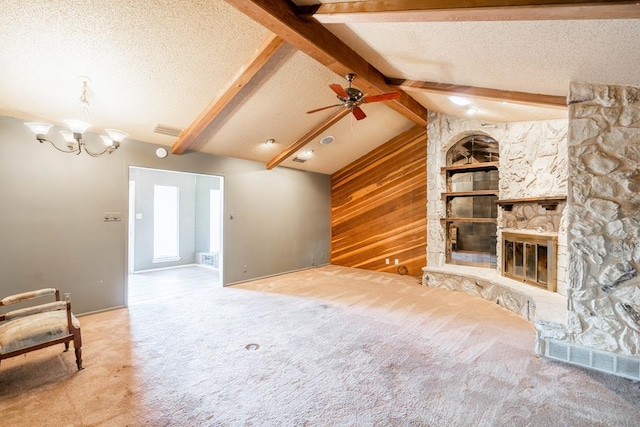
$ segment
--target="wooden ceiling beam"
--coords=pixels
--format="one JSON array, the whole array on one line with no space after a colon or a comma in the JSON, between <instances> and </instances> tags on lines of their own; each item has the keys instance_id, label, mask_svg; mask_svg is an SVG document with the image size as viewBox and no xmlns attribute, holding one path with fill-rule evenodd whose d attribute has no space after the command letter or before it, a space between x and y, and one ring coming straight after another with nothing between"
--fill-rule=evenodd
<instances>
[{"instance_id":1,"label":"wooden ceiling beam","mask_svg":"<svg viewBox=\"0 0 640 427\"><path fill-rule=\"evenodd\" d=\"M342 108L336 112L322 123L311 130L287 147L266 164L266 168L270 170L274 168L303 147L311 141L351 112L350 109Z\"/></svg>"},{"instance_id":2,"label":"wooden ceiling beam","mask_svg":"<svg viewBox=\"0 0 640 427\"><path fill-rule=\"evenodd\" d=\"M307 18L311 17L318 22L325 24L342 23L419 22L501 21L546 20L624 19L640 19L640 5L638 1L566 0L477 0L473 1L465 0L444 1L440 0L377 0L336 3L327 3L311 6L301 6L298 10L299 15Z\"/></svg>"},{"instance_id":3,"label":"wooden ceiling beam","mask_svg":"<svg viewBox=\"0 0 640 427\"><path fill-rule=\"evenodd\" d=\"M383 74L359 55L321 24L313 20L305 20L296 15L295 5L287 0L225 0L230 4L286 41L341 76L355 72L357 80L354 84L365 93L369 95L376 95L394 90L387 85ZM420 126L426 126L427 120L427 112L425 108L407 94L401 91L401 96L396 100L386 104Z\"/></svg>"},{"instance_id":4,"label":"wooden ceiling beam","mask_svg":"<svg viewBox=\"0 0 640 427\"><path fill-rule=\"evenodd\" d=\"M493 100L505 101L522 104L531 105L558 107L567 108L567 102L566 97L504 90L449 84L410 80L396 79L388 79L389 86L400 88L407 91L416 91L452 95L465 96Z\"/></svg>"},{"instance_id":5,"label":"wooden ceiling beam","mask_svg":"<svg viewBox=\"0 0 640 427\"><path fill-rule=\"evenodd\" d=\"M198 116L190 126L186 129L172 146L171 150L172 154L182 154L191 147L195 140L204 130L224 109L234 98L240 91L257 73L278 50L284 43L283 39L274 34L270 34L265 39L224 88L219 96L212 101Z\"/></svg>"}]
</instances>

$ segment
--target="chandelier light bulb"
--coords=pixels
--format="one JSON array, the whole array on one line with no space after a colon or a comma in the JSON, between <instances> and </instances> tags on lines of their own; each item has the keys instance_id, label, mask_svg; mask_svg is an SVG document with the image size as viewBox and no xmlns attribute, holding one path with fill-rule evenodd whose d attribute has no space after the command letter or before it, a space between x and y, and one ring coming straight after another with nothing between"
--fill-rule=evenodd
<instances>
[{"instance_id":1,"label":"chandelier light bulb","mask_svg":"<svg viewBox=\"0 0 640 427\"><path fill-rule=\"evenodd\" d=\"M103 141L105 145L105 146L109 147L113 145L113 141L109 136L105 135L100 135L100 136Z\"/></svg>"},{"instance_id":2,"label":"chandelier light bulb","mask_svg":"<svg viewBox=\"0 0 640 427\"><path fill-rule=\"evenodd\" d=\"M120 143L121 142L126 138L130 135L129 134L123 131L121 131L117 129L105 129L105 130L112 141Z\"/></svg>"},{"instance_id":3,"label":"chandelier light bulb","mask_svg":"<svg viewBox=\"0 0 640 427\"><path fill-rule=\"evenodd\" d=\"M74 132L65 130L66 131L60 131L60 133L63 137L66 143L75 143L76 141L76 139L74 137Z\"/></svg>"},{"instance_id":4,"label":"chandelier light bulb","mask_svg":"<svg viewBox=\"0 0 640 427\"><path fill-rule=\"evenodd\" d=\"M49 130L53 125L46 123L28 122L30 123L25 123L26 127L27 125L35 135L41 135L43 136L47 134Z\"/></svg>"},{"instance_id":5,"label":"chandelier light bulb","mask_svg":"<svg viewBox=\"0 0 640 427\"><path fill-rule=\"evenodd\" d=\"M64 121L73 133L84 134L89 127L93 126L89 123L84 121L72 119L65 119Z\"/></svg>"}]
</instances>

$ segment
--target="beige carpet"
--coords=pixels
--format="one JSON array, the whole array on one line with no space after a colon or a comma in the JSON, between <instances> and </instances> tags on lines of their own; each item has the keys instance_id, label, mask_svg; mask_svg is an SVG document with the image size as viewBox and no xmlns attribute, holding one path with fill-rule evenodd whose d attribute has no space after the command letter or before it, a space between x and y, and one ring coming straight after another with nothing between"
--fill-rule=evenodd
<instances>
[{"instance_id":1,"label":"beige carpet","mask_svg":"<svg viewBox=\"0 0 640 427\"><path fill-rule=\"evenodd\" d=\"M206 287L196 291L139 302L129 308L81 317L86 369L77 373L72 353L61 353L62 345L5 361L0 366L0 425L201 426L638 426L640 422L640 391L639 383L538 358L532 353L534 336L533 326L505 309L468 295L420 286L417 278L328 266L226 288ZM246 350L247 344L259 344L258 350Z\"/></svg>"}]
</instances>

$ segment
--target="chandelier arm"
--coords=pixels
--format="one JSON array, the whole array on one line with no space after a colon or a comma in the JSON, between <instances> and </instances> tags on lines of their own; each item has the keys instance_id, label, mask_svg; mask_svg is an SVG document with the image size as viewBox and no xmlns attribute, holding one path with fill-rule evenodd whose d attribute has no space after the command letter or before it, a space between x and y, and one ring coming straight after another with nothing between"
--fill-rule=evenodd
<instances>
[{"instance_id":1,"label":"chandelier arm","mask_svg":"<svg viewBox=\"0 0 640 427\"><path fill-rule=\"evenodd\" d=\"M45 141L48 142L57 150L64 153L73 153L80 154L80 146L78 146L78 149L72 148L62 149L57 146L54 142L45 138L38 138L38 139L41 143Z\"/></svg>"},{"instance_id":2,"label":"chandelier arm","mask_svg":"<svg viewBox=\"0 0 640 427\"><path fill-rule=\"evenodd\" d=\"M84 151L89 155L92 157L98 157L106 153L108 153L110 154L113 150L111 146L106 147L105 149L100 152L93 152L88 149L85 144L84 149Z\"/></svg>"}]
</instances>

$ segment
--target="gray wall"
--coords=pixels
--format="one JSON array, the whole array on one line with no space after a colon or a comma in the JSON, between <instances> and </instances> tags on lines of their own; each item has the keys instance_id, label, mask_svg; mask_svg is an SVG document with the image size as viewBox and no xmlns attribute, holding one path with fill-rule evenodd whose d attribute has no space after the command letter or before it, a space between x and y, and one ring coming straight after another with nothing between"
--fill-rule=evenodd
<instances>
[{"instance_id":1,"label":"gray wall","mask_svg":"<svg viewBox=\"0 0 640 427\"><path fill-rule=\"evenodd\" d=\"M97 158L59 153L50 146L39 144L22 120L0 116L0 198L2 205L0 220L0 296L53 285L71 294L75 312L81 313L125 305L127 255L128 167L136 166L225 176L224 224L224 284L310 267L312 256L317 264L329 253L330 227L330 176L282 168L267 171L262 163L189 152L183 155L160 159L155 156L156 145L128 140L113 154ZM123 212L123 222L103 223L103 212ZM57 129L52 128L50 136L58 142ZM87 140L97 144L92 135Z\"/></svg>"}]
</instances>

